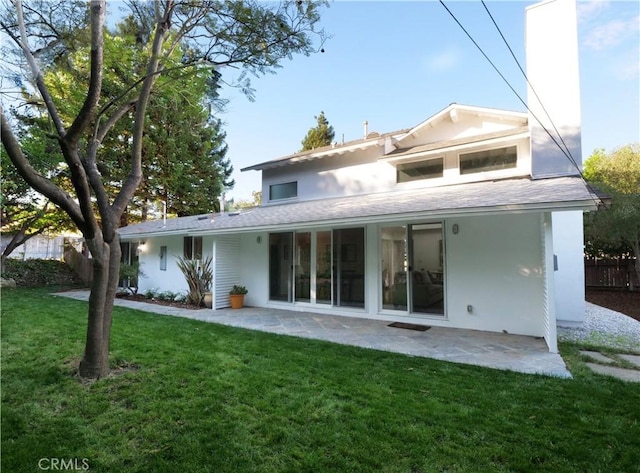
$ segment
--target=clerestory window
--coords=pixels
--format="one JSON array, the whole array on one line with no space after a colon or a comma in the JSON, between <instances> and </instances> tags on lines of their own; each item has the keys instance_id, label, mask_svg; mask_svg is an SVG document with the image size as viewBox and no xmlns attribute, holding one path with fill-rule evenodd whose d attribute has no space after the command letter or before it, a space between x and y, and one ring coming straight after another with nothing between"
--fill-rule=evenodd
<instances>
[{"instance_id":1,"label":"clerestory window","mask_svg":"<svg viewBox=\"0 0 640 473\"><path fill-rule=\"evenodd\" d=\"M397 182L400 183L426 179L443 177L444 162L444 158L440 157L440 158L431 159L424 161L398 164L396 167L397 173Z\"/></svg>"},{"instance_id":2,"label":"clerestory window","mask_svg":"<svg viewBox=\"0 0 640 473\"><path fill-rule=\"evenodd\" d=\"M464 154L460 154L460 174L469 174L473 173L515 168L517 164L517 146L502 148Z\"/></svg>"}]
</instances>

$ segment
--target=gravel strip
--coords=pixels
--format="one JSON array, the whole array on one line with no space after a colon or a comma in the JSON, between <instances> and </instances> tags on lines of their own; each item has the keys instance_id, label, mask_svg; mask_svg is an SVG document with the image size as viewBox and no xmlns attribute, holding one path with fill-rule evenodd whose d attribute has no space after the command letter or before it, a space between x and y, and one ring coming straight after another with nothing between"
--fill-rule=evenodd
<instances>
[{"instance_id":1,"label":"gravel strip","mask_svg":"<svg viewBox=\"0 0 640 473\"><path fill-rule=\"evenodd\" d=\"M558 327L557 331L559 340L588 342L597 345L640 352L640 322L621 313L586 302L585 320L580 328L568 328Z\"/></svg>"}]
</instances>

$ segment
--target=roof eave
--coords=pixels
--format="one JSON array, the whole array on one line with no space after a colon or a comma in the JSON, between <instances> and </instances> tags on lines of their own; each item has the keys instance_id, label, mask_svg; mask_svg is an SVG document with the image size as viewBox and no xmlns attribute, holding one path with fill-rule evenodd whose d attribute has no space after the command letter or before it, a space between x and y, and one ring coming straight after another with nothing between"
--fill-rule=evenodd
<instances>
[{"instance_id":1,"label":"roof eave","mask_svg":"<svg viewBox=\"0 0 640 473\"><path fill-rule=\"evenodd\" d=\"M358 217L352 217L291 223L283 225L276 224L217 229L205 229L188 231L182 234L193 236L218 235L278 231L301 230L307 228L341 226L346 224L353 225L363 225L375 223L391 223L411 220L456 218L482 215L535 213L544 212L567 211L588 211L597 209L597 201L590 199L573 201L526 204L508 204L495 206L421 211Z\"/></svg>"}]
</instances>

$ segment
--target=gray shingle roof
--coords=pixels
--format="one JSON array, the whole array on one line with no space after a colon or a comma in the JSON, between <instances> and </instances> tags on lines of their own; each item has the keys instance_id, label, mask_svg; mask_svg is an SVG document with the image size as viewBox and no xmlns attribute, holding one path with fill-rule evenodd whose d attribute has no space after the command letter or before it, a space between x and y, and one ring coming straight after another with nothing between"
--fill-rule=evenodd
<instances>
[{"instance_id":1,"label":"gray shingle roof","mask_svg":"<svg viewBox=\"0 0 640 473\"><path fill-rule=\"evenodd\" d=\"M596 205L596 199L579 177L561 177L537 180L522 178L480 182L422 189L399 191L263 206L233 214L211 214L168 219L164 225L162 220L150 221L125 227L119 230L123 240L158 234L223 233L257 230L271 230L287 227L329 224L362 223L369 221L389 221L400 218L413 218L443 217L474 213L515 212L530 210L593 209Z\"/></svg>"}]
</instances>

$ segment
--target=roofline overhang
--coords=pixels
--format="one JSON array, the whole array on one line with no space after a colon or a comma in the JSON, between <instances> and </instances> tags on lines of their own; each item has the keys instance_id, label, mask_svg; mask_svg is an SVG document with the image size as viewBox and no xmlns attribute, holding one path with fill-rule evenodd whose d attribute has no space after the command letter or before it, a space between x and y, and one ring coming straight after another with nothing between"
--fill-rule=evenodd
<instances>
[{"instance_id":1,"label":"roofline overhang","mask_svg":"<svg viewBox=\"0 0 640 473\"><path fill-rule=\"evenodd\" d=\"M453 110L458 110L465 112L473 113L479 116L481 115L502 118L506 117L515 119L528 120L528 113L483 107L473 106L453 103L438 112L409 130L399 141L400 142L406 138L413 137L418 131L426 126L431 126L435 122L444 117L449 116Z\"/></svg>"},{"instance_id":2,"label":"roofline overhang","mask_svg":"<svg viewBox=\"0 0 640 473\"><path fill-rule=\"evenodd\" d=\"M358 140L354 142L332 146L331 148L321 148L316 151L314 150L303 153L298 153L273 160L268 161L243 168L239 171L243 172L253 170L259 171L281 167L333 156L337 156L366 149L375 146L384 146L385 139L403 136L406 130L397 131Z\"/></svg>"},{"instance_id":3,"label":"roofline overhang","mask_svg":"<svg viewBox=\"0 0 640 473\"><path fill-rule=\"evenodd\" d=\"M273 231L286 231L324 227L334 227L360 225L376 223L383 224L422 220L445 219L487 215L517 214L565 211L589 211L598 209L598 203L595 198L583 200L564 202L555 202L528 204L508 204L496 206L455 209L448 209L387 214L358 217L338 218L308 222L296 222L284 224L262 225L243 227L216 229L157 231L121 236L121 240L125 241L164 236L196 236L240 234Z\"/></svg>"}]
</instances>

